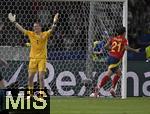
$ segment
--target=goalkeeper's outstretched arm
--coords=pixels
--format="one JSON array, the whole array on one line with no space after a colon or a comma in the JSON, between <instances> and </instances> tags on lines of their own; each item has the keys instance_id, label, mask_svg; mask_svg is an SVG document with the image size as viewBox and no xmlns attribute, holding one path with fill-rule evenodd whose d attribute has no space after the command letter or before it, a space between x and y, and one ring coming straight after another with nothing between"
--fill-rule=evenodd
<instances>
[{"instance_id":1,"label":"goalkeeper's outstretched arm","mask_svg":"<svg viewBox=\"0 0 150 114\"><path fill-rule=\"evenodd\" d=\"M14 23L17 28L23 33L25 33L26 30L18 23L16 21L16 15L12 15L12 13L9 13L8 16L9 20L13 23Z\"/></svg>"},{"instance_id":2,"label":"goalkeeper's outstretched arm","mask_svg":"<svg viewBox=\"0 0 150 114\"><path fill-rule=\"evenodd\" d=\"M52 25L48 31L48 32L53 33L54 32L58 22L58 19L59 13L56 13L53 20L53 24Z\"/></svg>"}]
</instances>

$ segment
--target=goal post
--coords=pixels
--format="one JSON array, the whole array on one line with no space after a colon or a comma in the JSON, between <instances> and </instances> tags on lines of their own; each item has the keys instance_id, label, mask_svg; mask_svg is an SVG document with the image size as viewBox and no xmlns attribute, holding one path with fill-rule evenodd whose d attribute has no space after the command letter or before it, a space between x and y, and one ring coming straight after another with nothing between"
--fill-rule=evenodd
<instances>
[{"instance_id":1,"label":"goal post","mask_svg":"<svg viewBox=\"0 0 150 114\"><path fill-rule=\"evenodd\" d=\"M45 78L45 86L51 90L51 95L79 96L89 96L91 93L95 84L102 78L102 75L107 69L106 59L108 54L106 50L104 50L100 57L93 54L94 42L96 40L107 42L106 41L109 37L116 33L116 27L123 24L127 28L127 0L25 0L0 0L0 6L2 9L0 12L0 20L3 22L4 26L0 34L1 41L0 44L0 57L8 61L10 65L8 69L2 68L2 75L3 75L8 87L18 88L27 86L28 72L29 52L30 48L26 44L30 42L27 37L20 33L11 22L8 21L8 13L11 12L16 15L16 19L18 23L22 25L25 29L32 30L32 26L35 20L40 19L43 31L48 30L52 23L53 17L57 12L60 14L59 21L52 39L49 39L48 44L48 49L47 53L48 57L47 66L47 70ZM122 70L123 75L117 86L117 95L123 97L121 98L126 98L126 87L127 57L126 52L123 59ZM100 92L104 95L109 95L108 91L111 85L110 81ZM90 80L91 83L86 87L82 82L85 80ZM36 88L38 85L38 79L36 74L34 81L36 84Z\"/></svg>"},{"instance_id":2,"label":"goal post","mask_svg":"<svg viewBox=\"0 0 150 114\"><path fill-rule=\"evenodd\" d=\"M123 57L122 72L122 78L121 89L121 93L122 99L126 99L127 95L127 77L126 79L127 75L127 52L125 52ZM127 23L128 19L128 0L124 0L123 5L123 24L126 28L126 38L128 38L128 21Z\"/></svg>"}]
</instances>

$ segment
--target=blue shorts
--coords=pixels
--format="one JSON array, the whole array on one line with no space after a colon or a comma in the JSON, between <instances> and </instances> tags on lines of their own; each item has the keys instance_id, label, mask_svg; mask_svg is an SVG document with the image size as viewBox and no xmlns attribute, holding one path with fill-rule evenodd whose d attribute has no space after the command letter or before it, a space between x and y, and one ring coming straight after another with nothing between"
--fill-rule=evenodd
<instances>
[{"instance_id":1,"label":"blue shorts","mask_svg":"<svg viewBox=\"0 0 150 114\"><path fill-rule=\"evenodd\" d=\"M121 62L121 60L117 58L110 56L109 56L107 60L108 64L108 69L109 69L114 73L117 71Z\"/></svg>"}]
</instances>

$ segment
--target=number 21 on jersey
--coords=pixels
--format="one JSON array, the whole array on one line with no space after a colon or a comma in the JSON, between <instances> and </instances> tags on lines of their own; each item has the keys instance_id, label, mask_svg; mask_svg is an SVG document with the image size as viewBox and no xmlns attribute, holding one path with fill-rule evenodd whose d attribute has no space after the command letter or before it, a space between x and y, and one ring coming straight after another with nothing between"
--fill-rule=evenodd
<instances>
[{"instance_id":1,"label":"number 21 on jersey","mask_svg":"<svg viewBox=\"0 0 150 114\"><path fill-rule=\"evenodd\" d=\"M112 44L111 52L120 52L121 50L121 42L113 41Z\"/></svg>"}]
</instances>

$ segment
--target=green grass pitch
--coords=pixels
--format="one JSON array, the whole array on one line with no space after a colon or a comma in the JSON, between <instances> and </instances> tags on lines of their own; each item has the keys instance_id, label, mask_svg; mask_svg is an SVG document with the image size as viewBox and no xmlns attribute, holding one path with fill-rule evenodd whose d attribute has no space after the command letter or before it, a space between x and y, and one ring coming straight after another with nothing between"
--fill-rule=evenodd
<instances>
[{"instance_id":1,"label":"green grass pitch","mask_svg":"<svg viewBox=\"0 0 150 114\"><path fill-rule=\"evenodd\" d=\"M126 99L114 98L92 98L84 97L86 98L74 97L51 97L50 103L51 113L49 114L150 114L150 97L131 97Z\"/></svg>"}]
</instances>

